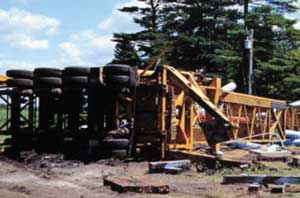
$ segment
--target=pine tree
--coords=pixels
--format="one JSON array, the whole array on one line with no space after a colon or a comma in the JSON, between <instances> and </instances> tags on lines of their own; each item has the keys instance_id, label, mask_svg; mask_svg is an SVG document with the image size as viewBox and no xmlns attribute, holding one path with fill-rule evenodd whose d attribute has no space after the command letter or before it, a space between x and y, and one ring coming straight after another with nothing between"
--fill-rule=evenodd
<instances>
[{"instance_id":1,"label":"pine tree","mask_svg":"<svg viewBox=\"0 0 300 198\"><path fill-rule=\"evenodd\" d=\"M268 0L262 1L240 0L139 0L146 5L139 7L133 6L120 9L122 11L133 15L135 23L139 24L143 30L134 34L122 34L132 43L132 48L118 46L118 53L131 58L130 53L125 52L134 48L144 64L152 57L158 54L165 46L172 45L172 51L165 55L163 62L188 70L193 70L205 67L207 75L222 77L226 80L235 80L239 86L239 91L246 91L246 79L248 72L248 65L244 50L244 41L247 35L246 30L254 29L254 92L258 95L281 98L298 98L300 90L296 86L300 83L297 79L300 73L290 71L299 70L299 60L300 32L293 27L296 21L284 17L296 11L295 0ZM289 88L293 94L286 93ZM243 5L245 9L236 9Z\"/></svg>"},{"instance_id":2,"label":"pine tree","mask_svg":"<svg viewBox=\"0 0 300 198\"><path fill-rule=\"evenodd\" d=\"M300 42L300 31L293 28L296 21L286 18L283 13L287 14L296 10L292 3L295 1L280 1L270 0L267 4L256 7L250 12L246 19L246 22L249 28L253 28L255 33L254 52L254 69L255 67L254 89L256 94L271 97L281 98L294 97L294 95L287 94L286 91L292 85L288 83L283 83L284 80L291 79L287 78L288 74L295 65L294 61L290 61L291 57L290 53L295 50L299 52Z\"/></svg>"},{"instance_id":3,"label":"pine tree","mask_svg":"<svg viewBox=\"0 0 300 198\"><path fill-rule=\"evenodd\" d=\"M133 44L133 42L131 36L128 34L121 33L119 34L114 34L114 39L113 41L117 42L114 52L115 59L111 62L113 63L116 64L125 64L133 66L139 66L141 63L141 61Z\"/></svg>"},{"instance_id":4,"label":"pine tree","mask_svg":"<svg viewBox=\"0 0 300 198\"><path fill-rule=\"evenodd\" d=\"M172 51L164 57L164 62L172 65L176 67L181 67L191 71L206 66L208 74L219 75L233 79L237 76L236 72L238 63L241 62L241 50L242 44L240 37L242 37L242 27L238 22L242 16L236 9L230 9L230 6L236 5L236 2L232 0L215 1L195 0L138 0L146 4L142 7L123 7L120 11L132 14L135 22L141 26L143 30L131 36L134 40L134 44L137 48L142 59L147 61L150 58L155 56L164 48L169 45L172 47ZM238 44L234 43L238 40Z\"/></svg>"},{"instance_id":5,"label":"pine tree","mask_svg":"<svg viewBox=\"0 0 300 198\"><path fill-rule=\"evenodd\" d=\"M232 7L237 4L237 1L229 0L215 0L211 1L199 0L179 0L175 5L167 7L169 13L164 27L166 31L174 30L170 34L176 42L170 57L169 60L173 65L193 70L202 67L206 67L207 74L222 76L226 78L235 78L236 65L241 61L240 50L242 43L240 42L242 35L242 25L237 22L243 17L240 12Z\"/></svg>"},{"instance_id":6,"label":"pine tree","mask_svg":"<svg viewBox=\"0 0 300 198\"><path fill-rule=\"evenodd\" d=\"M136 48L140 57L143 61L142 65L146 65L149 60L160 52L164 47L166 43L167 38L161 30L162 10L163 2L160 0L137 0L143 2L146 6L138 7L134 6L121 8L120 11L130 14L134 16L134 22L140 25L142 31L132 34L123 34L124 37L131 37L133 44Z\"/></svg>"},{"instance_id":7,"label":"pine tree","mask_svg":"<svg viewBox=\"0 0 300 198\"><path fill-rule=\"evenodd\" d=\"M292 50L285 55L285 59L287 63L284 64L288 65L288 67L285 73L283 80L283 84L279 86L283 88L281 97L285 95L285 99L289 99L290 101L299 100L300 96L300 50Z\"/></svg>"}]
</instances>

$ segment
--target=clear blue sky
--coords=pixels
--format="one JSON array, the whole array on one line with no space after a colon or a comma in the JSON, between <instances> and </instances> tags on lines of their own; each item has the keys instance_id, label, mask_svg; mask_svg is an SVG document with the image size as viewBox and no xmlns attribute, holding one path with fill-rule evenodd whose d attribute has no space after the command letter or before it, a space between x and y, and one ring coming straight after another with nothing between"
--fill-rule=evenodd
<instances>
[{"instance_id":1,"label":"clear blue sky","mask_svg":"<svg viewBox=\"0 0 300 198\"><path fill-rule=\"evenodd\" d=\"M142 3L137 0L111 0L107 1L101 0L0 0L0 73L4 73L8 69L13 68L32 69L35 67L61 67L73 65L96 66L104 64L108 62L112 59L113 55L114 44L111 40L113 32L136 32L139 28L132 21L132 17L117 10L125 5L138 5ZM299 17L299 13L296 15L290 17ZM297 3L300 7L300 0ZM300 29L300 23L298 25Z\"/></svg>"}]
</instances>

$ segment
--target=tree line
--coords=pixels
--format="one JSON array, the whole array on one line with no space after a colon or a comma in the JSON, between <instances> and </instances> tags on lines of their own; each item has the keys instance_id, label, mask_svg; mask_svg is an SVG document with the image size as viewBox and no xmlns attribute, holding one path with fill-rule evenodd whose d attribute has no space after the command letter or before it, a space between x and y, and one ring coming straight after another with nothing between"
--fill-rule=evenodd
<instances>
[{"instance_id":1,"label":"tree line","mask_svg":"<svg viewBox=\"0 0 300 198\"><path fill-rule=\"evenodd\" d=\"M143 2L143 6L122 7L120 11L132 15L134 22L140 26L141 30L135 33L115 33L113 39L116 43L114 60L111 62L126 64L143 68L148 64L151 58L156 56L169 45L170 49L161 60L161 64L168 64L186 70L192 70L203 69L207 76L219 76L225 81L235 81L238 85L238 91L247 92L248 54L244 47L244 41L250 29L254 29L254 65L253 88L254 94L273 98L295 100L300 98L300 32L296 27L297 21L288 16L298 11L297 0L208 0L137 0Z\"/></svg>"}]
</instances>

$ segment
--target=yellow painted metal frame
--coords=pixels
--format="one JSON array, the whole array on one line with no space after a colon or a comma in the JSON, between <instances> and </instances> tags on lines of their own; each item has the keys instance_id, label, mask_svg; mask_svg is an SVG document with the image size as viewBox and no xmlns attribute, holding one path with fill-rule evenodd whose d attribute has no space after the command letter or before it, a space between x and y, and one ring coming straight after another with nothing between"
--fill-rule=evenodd
<instances>
[{"instance_id":1,"label":"yellow painted metal frame","mask_svg":"<svg viewBox=\"0 0 300 198\"><path fill-rule=\"evenodd\" d=\"M147 75L143 76L143 83L149 84L154 83L159 83L166 87L170 87L174 88L176 93L173 99L173 105L178 109L180 109L175 118L170 118L176 122L172 122L177 130L175 139L166 138L171 136L170 131L167 127L168 112L169 112L166 96L168 92L167 88L162 95L160 109L160 129L165 137L162 143L163 156L165 156L164 150L175 150L180 149L192 151L196 144L207 144L205 139L198 139L200 129L196 123L199 122L198 113L199 105L207 111L206 119L210 120L217 117L232 126L230 134L232 140L237 140L241 138L245 141L256 142L270 142L273 134L277 134L283 139L285 139L285 129L288 128L300 130L300 110L293 108L287 109L287 102L283 100L279 100L233 92L223 92L221 88L222 84L221 79L214 78L209 85L203 85L203 83L195 80L193 72L182 72L170 66L163 66L157 77L155 72L151 71L147 71ZM211 145L216 151L220 145ZM195 130L198 130L196 139ZM153 77L157 79L153 81Z\"/></svg>"},{"instance_id":2,"label":"yellow painted metal frame","mask_svg":"<svg viewBox=\"0 0 300 198\"><path fill-rule=\"evenodd\" d=\"M284 128L287 129L298 131L300 131L300 108L294 107L289 107L286 111L284 116L286 121L285 124Z\"/></svg>"}]
</instances>

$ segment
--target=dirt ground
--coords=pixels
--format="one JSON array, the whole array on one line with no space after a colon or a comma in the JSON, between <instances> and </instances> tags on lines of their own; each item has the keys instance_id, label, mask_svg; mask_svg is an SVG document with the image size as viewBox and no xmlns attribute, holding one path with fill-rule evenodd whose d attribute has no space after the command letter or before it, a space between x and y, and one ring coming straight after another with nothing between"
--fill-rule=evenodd
<instances>
[{"instance_id":1,"label":"dirt ground","mask_svg":"<svg viewBox=\"0 0 300 198\"><path fill-rule=\"evenodd\" d=\"M170 193L162 195L156 194L149 194L127 193L121 194L111 191L110 188L103 186L103 176L123 175L134 176L147 174L148 162L124 162L117 160L101 160L97 162L86 164L76 161L64 161L63 156L57 155L38 155L30 153L24 156L21 162L0 155L0 198L25 198L29 197L38 198L50 198L54 197L75 198L86 198L101 197L106 198L113 197L124 198L147 197L152 198L191 197L210 198L215 197L220 198L247 197L286 197L282 195L275 196L267 192L261 192L258 194L251 194L247 192L247 185L221 185L223 173L219 172L211 175L207 173L198 173L195 168L188 172L178 175L152 174L149 176L167 183L170 187ZM293 194L288 197L298 197Z\"/></svg>"}]
</instances>

